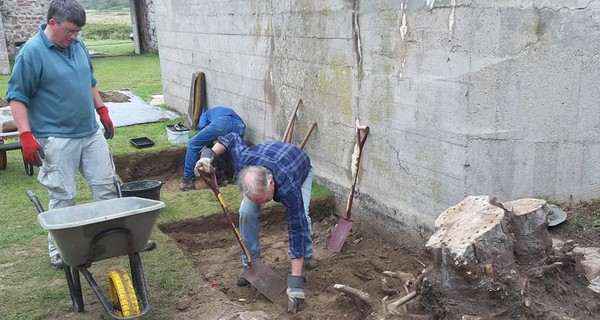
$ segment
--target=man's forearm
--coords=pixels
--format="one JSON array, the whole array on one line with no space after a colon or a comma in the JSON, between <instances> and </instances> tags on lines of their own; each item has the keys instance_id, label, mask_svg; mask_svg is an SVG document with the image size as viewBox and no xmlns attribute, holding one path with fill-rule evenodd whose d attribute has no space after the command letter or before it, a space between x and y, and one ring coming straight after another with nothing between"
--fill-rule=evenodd
<instances>
[{"instance_id":1,"label":"man's forearm","mask_svg":"<svg viewBox=\"0 0 600 320\"><path fill-rule=\"evenodd\" d=\"M16 100L11 100L9 104L10 106L12 115L16 126L19 132L31 131L31 130L28 118L27 109L24 103Z\"/></svg>"},{"instance_id":2,"label":"man's forearm","mask_svg":"<svg viewBox=\"0 0 600 320\"><path fill-rule=\"evenodd\" d=\"M227 150L223 144L219 143L215 143L215 144L212 148L213 152L218 156L226 152Z\"/></svg>"},{"instance_id":3,"label":"man's forearm","mask_svg":"<svg viewBox=\"0 0 600 320\"><path fill-rule=\"evenodd\" d=\"M94 102L94 108L96 108L96 109L101 107L104 106L104 103L102 99L99 91L95 85L93 88L92 86L92 94Z\"/></svg>"},{"instance_id":4,"label":"man's forearm","mask_svg":"<svg viewBox=\"0 0 600 320\"><path fill-rule=\"evenodd\" d=\"M291 260L291 275L294 276L302 276L303 268L303 258L297 258Z\"/></svg>"}]
</instances>

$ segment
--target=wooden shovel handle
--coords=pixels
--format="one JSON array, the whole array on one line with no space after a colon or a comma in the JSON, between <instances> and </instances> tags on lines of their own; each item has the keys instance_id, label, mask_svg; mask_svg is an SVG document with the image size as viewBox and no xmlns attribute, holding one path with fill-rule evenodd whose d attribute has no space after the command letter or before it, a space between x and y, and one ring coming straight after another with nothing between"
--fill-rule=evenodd
<instances>
[{"instance_id":1,"label":"wooden shovel handle","mask_svg":"<svg viewBox=\"0 0 600 320\"><path fill-rule=\"evenodd\" d=\"M295 119L296 119L297 111L302 103L302 99L299 99L299 100L291 115L282 140L284 142L290 143Z\"/></svg>"},{"instance_id":2,"label":"wooden shovel handle","mask_svg":"<svg viewBox=\"0 0 600 320\"><path fill-rule=\"evenodd\" d=\"M225 203L224 199L219 189L215 172L212 172L212 177L209 177L207 173L202 173L201 176L204 181L214 193L235 235L237 240L241 247L246 257L248 264L251 264L251 257L247 248L244 243L240 233L230 213L228 208Z\"/></svg>"},{"instance_id":3,"label":"wooden shovel handle","mask_svg":"<svg viewBox=\"0 0 600 320\"><path fill-rule=\"evenodd\" d=\"M358 153L356 163L356 168L354 176L350 194L347 201L346 210L346 219L351 219L351 210L354 196L355 192L355 187L357 182L359 167L360 169L360 163L362 156L362 152L368 136L369 130L370 130L368 126L356 126L356 144L358 148ZM364 131L362 138L360 132Z\"/></svg>"},{"instance_id":4,"label":"wooden shovel handle","mask_svg":"<svg viewBox=\"0 0 600 320\"><path fill-rule=\"evenodd\" d=\"M299 146L302 150L303 149L308 141L308 140L310 136L316 127L317 125L316 121L315 123L314 121L309 130L306 134L301 143Z\"/></svg>"}]
</instances>

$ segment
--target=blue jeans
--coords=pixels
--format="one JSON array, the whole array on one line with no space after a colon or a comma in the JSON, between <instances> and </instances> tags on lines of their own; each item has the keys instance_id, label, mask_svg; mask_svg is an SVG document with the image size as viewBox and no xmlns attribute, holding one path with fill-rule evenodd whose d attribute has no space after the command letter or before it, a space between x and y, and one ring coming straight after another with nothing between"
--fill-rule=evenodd
<instances>
[{"instance_id":1,"label":"blue jeans","mask_svg":"<svg viewBox=\"0 0 600 320\"><path fill-rule=\"evenodd\" d=\"M201 130L189 140L186 153L184 169L183 174L183 178L190 179L194 178L194 168L196 163L199 159L199 153L201 149L214 141L219 137L227 134L233 132L243 137L245 132L246 127L243 122L230 116L224 116L216 119L207 126Z\"/></svg>"},{"instance_id":2,"label":"blue jeans","mask_svg":"<svg viewBox=\"0 0 600 320\"><path fill-rule=\"evenodd\" d=\"M260 260L259 222L261 206L253 202L248 197L244 196L241 203L239 211L240 221L240 231L244 244L246 245L252 260ZM314 171L312 166L306 178L301 186L305 215L309 229L309 234L305 246L304 258L312 257L313 253L312 234L312 223L309 213L309 209ZM242 251L242 266L247 268L247 259ZM301 258L299 257L291 257L294 258Z\"/></svg>"}]
</instances>

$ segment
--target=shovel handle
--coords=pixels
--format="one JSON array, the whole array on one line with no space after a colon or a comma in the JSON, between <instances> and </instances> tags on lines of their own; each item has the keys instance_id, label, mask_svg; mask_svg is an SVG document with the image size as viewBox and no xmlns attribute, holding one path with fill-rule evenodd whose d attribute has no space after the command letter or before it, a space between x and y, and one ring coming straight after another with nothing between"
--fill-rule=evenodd
<instances>
[{"instance_id":1,"label":"shovel handle","mask_svg":"<svg viewBox=\"0 0 600 320\"><path fill-rule=\"evenodd\" d=\"M234 222L232 217L221 193L220 192L217 181L216 173L212 172L211 176L203 172L201 176L204 181L214 193L235 235L237 240L243 251L246 257L247 261L250 266L251 262L251 257L247 248L244 243L240 233Z\"/></svg>"},{"instance_id":2,"label":"shovel handle","mask_svg":"<svg viewBox=\"0 0 600 320\"><path fill-rule=\"evenodd\" d=\"M369 133L370 129L368 126L357 126L356 133L357 144L361 150L366 142L367 138L367 137ZM363 130L364 134L361 139L361 134L359 133Z\"/></svg>"},{"instance_id":3,"label":"shovel handle","mask_svg":"<svg viewBox=\"0 0 600 320\"><path fill-rule=\"evenodd\" d=\"M316 128L317 124L316 121L315 123L314 121L309 130L306 134L301 143L299 146L302 150L303 149L308 141L308 140L315 128Z\"/></svg>"},{"instance_id":4,"label":"shovel handle","mask_svg":"<svg viewBox=\"0 0 600 320\"><path fill-rule=\"evenodd\" d=\"M347 201L346 210L346 219L351 220L351 210L354 196L355 192L355 188L358 178L358 170L360 166L360 163L362 155L362 150L365 144L370 130L368 126L364 126L356 125L356 143L358 150L357 159L355 163L356 168L354 176L350 194ZM364 134L361 138L361 131L364 131Z\"/></svg>"},{"instance_id":5,"label":"shovel handle","mask_svg":"<svg viewBox=\"0 0 600 320\"><path fill-rule=\"evenodd\" d=\"M299 100L296 106L293 111L292 115L291 115L285 131L284 135L282 139L283 142L290 143L291 141L294 123L295 120L297 115L297 112L299 108L302 103L302 99L299 99Z\"/></svg>"}]
</instances>

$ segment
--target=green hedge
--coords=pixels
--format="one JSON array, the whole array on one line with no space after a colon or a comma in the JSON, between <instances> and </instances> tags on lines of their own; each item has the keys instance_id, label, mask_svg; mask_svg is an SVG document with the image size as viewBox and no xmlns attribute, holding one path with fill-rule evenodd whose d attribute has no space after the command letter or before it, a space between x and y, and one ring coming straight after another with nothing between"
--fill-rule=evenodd
<instances>
[{"instance_id":1,"label":"green hedge","mask_svg":"<svg viewBox=\"0 0 600 320\"><path fill-rule=\"evenodd\" d=\"M92 9L103 10L108 9L112 9L129 8L129 0L80 0L80 1L84 8L88 10Z\"/></svg>"},{"instance_id":2,"label":"green hedge","mask_svg":"<svg viewBox=\"0 0 600 320\"><path fill-rule=\"evenodd\" d=\"M89 23L84 26L82 30L83 32L83 38L89 40L123 40L130 39L130 35L132 31L131 26L120 24L101 24Z\"/></svg>"}]
</instances>

